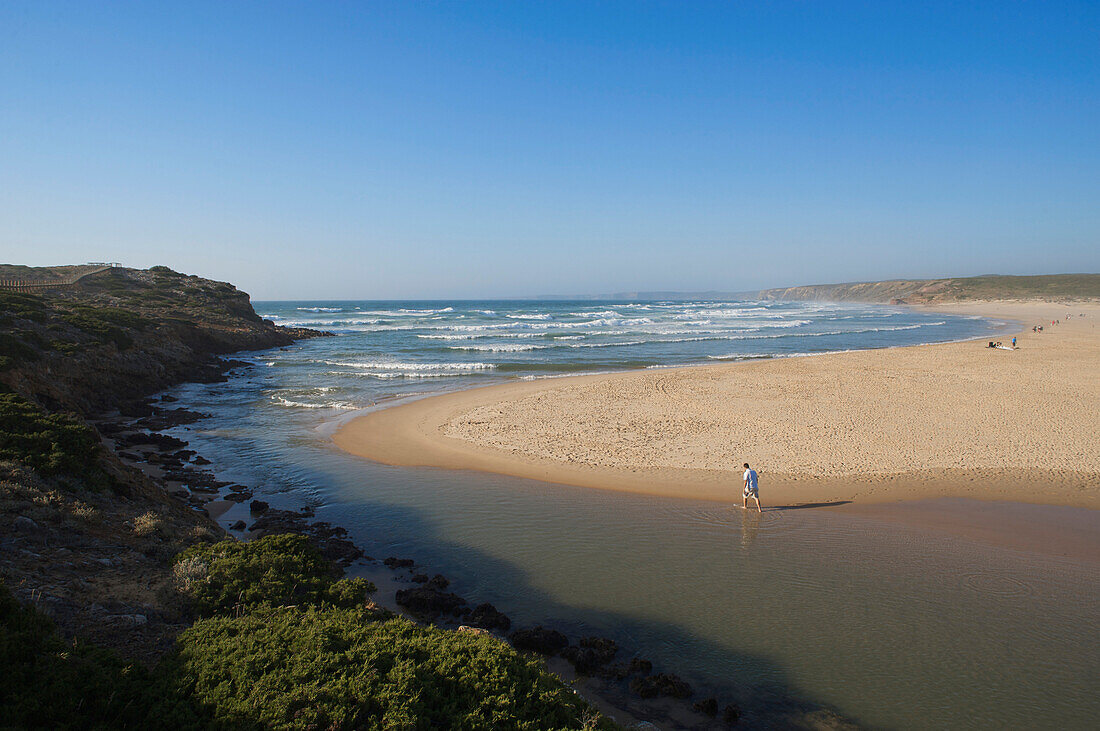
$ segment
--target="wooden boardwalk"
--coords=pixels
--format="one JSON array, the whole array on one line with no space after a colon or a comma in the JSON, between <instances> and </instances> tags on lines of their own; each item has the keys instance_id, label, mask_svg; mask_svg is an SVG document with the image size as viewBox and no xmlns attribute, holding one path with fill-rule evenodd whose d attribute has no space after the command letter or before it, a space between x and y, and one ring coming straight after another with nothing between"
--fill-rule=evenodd
<instances>
[{"instance_id":1,"label":"wooden boardwalk","mask_svg":"<svg viewBox=\"0 0 1100 731\"><path fill-rule=\"evenodd\" d=\"M64 279L46 280L28 280L0 279L0 290L23 292L37 292L51 289L72 287L83 278L119 266L115 264L96 264L87 270Z\"/></svg>"}]
</instances>

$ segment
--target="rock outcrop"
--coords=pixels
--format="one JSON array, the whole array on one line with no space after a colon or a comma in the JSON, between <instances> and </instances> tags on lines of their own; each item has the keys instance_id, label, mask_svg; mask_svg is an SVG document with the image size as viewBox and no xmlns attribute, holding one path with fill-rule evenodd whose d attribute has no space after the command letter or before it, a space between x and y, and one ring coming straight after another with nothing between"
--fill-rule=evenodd
<instances>
[{"instance_id":1,"label":"rock outcrop","mask_svg":"<svg viewBox=\"0 0 1100 731\"><path fill-rule=\"evenodd\" d=\"M74 411L83 415L137 408L144 397L184 381L210 382L224 379L224 371L238 364L218 357L233 352L282 346L324 333L300 328L282 328L256 315L246 294L229 284L181 274L164 267L142 270L114 267L84 277L71 286L32 293L0 291L0 384L49 410Z\"/></svg>"}]
</instances>

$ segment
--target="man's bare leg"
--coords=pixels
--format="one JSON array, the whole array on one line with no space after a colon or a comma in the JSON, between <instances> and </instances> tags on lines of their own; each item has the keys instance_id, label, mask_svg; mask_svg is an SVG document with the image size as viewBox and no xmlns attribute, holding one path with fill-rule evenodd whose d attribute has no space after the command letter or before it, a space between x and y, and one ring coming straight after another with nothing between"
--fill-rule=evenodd
<instances>
[{"instance_id":1,"label":"man's bare leg","mask_svg":"<svg viewBox=\"0 0 1100 731\"><path fill-rule=\"evenodd\" d=\"M757 495L754 494L753 497L757 505L758 511L758 513L762 513L762 509L760 501Z\"/></svg>"}]
</instances>

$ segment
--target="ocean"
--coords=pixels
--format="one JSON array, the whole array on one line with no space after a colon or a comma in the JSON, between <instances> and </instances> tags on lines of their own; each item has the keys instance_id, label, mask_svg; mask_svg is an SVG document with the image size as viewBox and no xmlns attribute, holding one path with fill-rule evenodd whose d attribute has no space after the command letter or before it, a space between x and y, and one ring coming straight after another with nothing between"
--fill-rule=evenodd
<instances>
[{"instance_id":1,"label":"ocean","mask_svg":"<svg viewBox=\"0 0 1100 731\"><path fill-rule=\"evenodd\" d=\"M305 343L300 347L258 355L256 360L273 369L266 394L273 405L294 409L360 409L396 397L482 385L511 378L530 379L621 370L813 355L833 351L876 348L966 339L983 335L1000 326L982 318L921 312L902 307L786 302L728 301L649 302L537 301L508 300L448 302L256 302L257 312L278 324L309 327L334 332L340 337Z\"/></svg>"},{"instance_id":2,"label":"ocean","mask_svg":"<svg viewBox=\"0 0 1100 731\"><path fill-rule=\"evenodd\" d=\"M711 695L742 705L747 726L780 726L790 700L828 707L864 725L886 728L1087 728L1100 712L1095 680L1100 669L1094 597L1095 567L1056 556L1022 553L840 511L788 510L754 514L720 503L618 493L473 472L383 466L342 453L329 438L339 424L360 412L424 394L520 379L778 357L807 357L829 352L1007 335L1010 323L882 306L808 303L587 301L357 302L257 302L256 311L278 323L329 329L338 337L305 340L284 348L235 356L249 363L220 384L186 384L170 391L182 405L211 416L171 431L213 462L218 477L254 488L256 497L281 508L312 507L375 558L408 557L450 579L452 589L474 603L490 601L521 627L548 623L575 637L600 634L692 683L698 699ZM250 520L247 505L235 505L219 521ZM1020 505L1019 510L1073 510Z\"/></svg>"}]
</instances>

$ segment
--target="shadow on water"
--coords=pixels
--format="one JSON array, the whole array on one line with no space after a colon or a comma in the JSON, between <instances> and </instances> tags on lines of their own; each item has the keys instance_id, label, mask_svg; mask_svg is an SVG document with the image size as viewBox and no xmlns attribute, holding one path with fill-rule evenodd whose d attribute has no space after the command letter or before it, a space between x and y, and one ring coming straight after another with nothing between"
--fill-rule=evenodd
<instances>
[{"instance_id":1,"label":"shadow on water","mask_svg":"<svg viewBox=\"0 0 1100 731\"><path fill-rule=\"evenodd\" d=\"M698 636L674 624L571 604L552 597L533 586L527 573L517 565L474 548L446 540L422 511L407 506L358 504L373 513L371 522L392 525L392 534L380 539L357 530L354 517L344 512L345 505L330 503L318 511L318 518L345 526L367 554L378 559L394 553L417 561L417 572L440 570L439 563L446 563L452 590L472 604L488 600L513 619L513 629L541 624L566 632L573 644L582 637L595 635L611 637L621 646L615 662L624 662L635 656L654 661L654 672L672 672L690 682L695 693L684 705L712 696L719 698L720 708L731 702L741 707L743 723L750 727L786 727L790 718L830 708L796 688L787 680L782 667L767 658L740 652ZM718 656L738 667L751 668L767 679L754 683L735 683L704 675L691 659ZM643 701L629 694L623 682L609 694L622 706L636 712ZM755 521L747 515L742 541L753 542L756 532ZM431 554L446 559L438 563L416 552L430 544ZM406 573L394 570L393 575L400 579Z\"/></svg>"},{"instance_id":2,"label":"shadow on water","mask_svg":"<svg viewBox=\"0 0 1100 731\"><path fill-rule=\"evenodd\" d=\"M784 511L833 507L850 504L852 500L837 500L835 501L823 502L803 503L781 506L773 506L765 509L772 511Z\"/></svg>"},{"instance_id":3,"label":"shadow on water","mask_svg":"<svg viewBox=\"0 0 1100 731\"><path fill-rule=\"evenodd\" d=\"M365 470L369 477L350 491L343 471L352 459L332 448L306 447L310 459L288 459L289 455L247 432L210 434L210 451L221 476L255 487L255 496L281 508L294 509L308 504L316 510L316 518L345 528L354 542L377 561L392 555L417 561L417 571L446 574L454 591L473 605L487 600L513 619L513 629L541 624L564 631L574 644L581 637L597 635L613 638L621 647L616 663L639 657L654 661L654 672L677 673L693 686L694 694L684 705L715 695L721 704L736 703L741 709L747 726L787 726L789 717L832 708L791 684L782 666L766 657L744 652L702 637L675 623L644 618L646 607L639 606L638 615L590 607L582 596L574 603L538 588L532 575L514 562L444 536L439 517L422 507L390 503L394 492L401 492L406 486L435 491L475 489L481 480L457 473L436 472L425 488L424 475L406 469L375 466ZM769 515L739 510L721 520L727 526L739 526L731 535L731 545L747 550L770 525ZM636 712L642 702L621 683L605 694L621 707ZM249 520L247 504L240 504L220 518L225 525L239 518ZM192 439L200 452L206 452L204 437L192 430L180 430L180 435ZM716 664L739 673L743 679L734 680L707 670ZM585 562L602 560L598 539L584 555ZM591 541L595 527L578 525L577 541ZM485 493L473 499L492 502L496 485L485 485ZM668 592L656 579L651 591L654 595ZM510 493L524 494L523 484L509 485ZM395 570L392 575L399 580L409 574ZM746 673L761 679L744 683ZM683 565L683 571L692 572L692 565Z\"/></svg>"}]
</instances>

